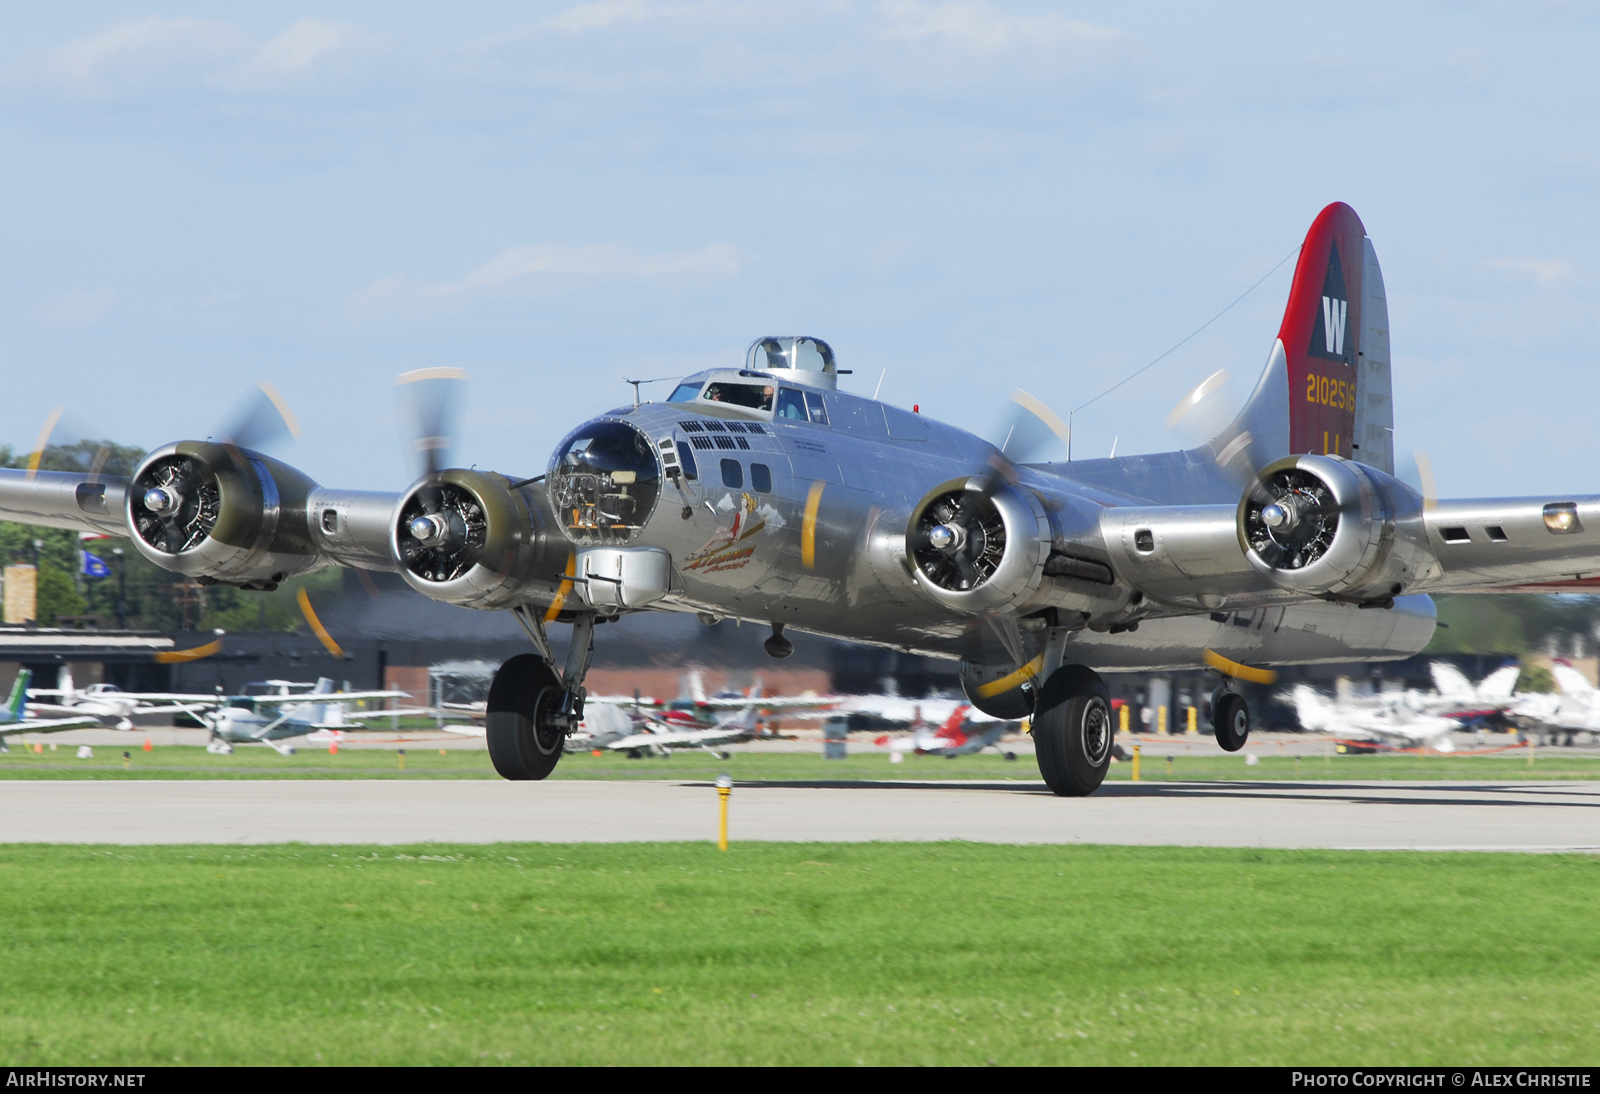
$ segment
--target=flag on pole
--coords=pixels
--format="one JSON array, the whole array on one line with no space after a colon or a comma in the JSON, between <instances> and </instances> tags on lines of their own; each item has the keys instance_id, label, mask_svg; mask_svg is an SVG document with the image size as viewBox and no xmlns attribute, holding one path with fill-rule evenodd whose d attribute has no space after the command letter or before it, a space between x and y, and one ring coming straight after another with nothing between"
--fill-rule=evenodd
<instances>
[{"instance_id":1,"label":"flag on pole","mask_svg":"<svg viewBox=\"0 0 1600 1094\"><path fill-rule=\"evenodd\" d=\"M85 577L94 579L107 577L111 576L111 570L104 560L85 550L80 552L81 558L81 572Z\"/></svg>"}]
</instances>

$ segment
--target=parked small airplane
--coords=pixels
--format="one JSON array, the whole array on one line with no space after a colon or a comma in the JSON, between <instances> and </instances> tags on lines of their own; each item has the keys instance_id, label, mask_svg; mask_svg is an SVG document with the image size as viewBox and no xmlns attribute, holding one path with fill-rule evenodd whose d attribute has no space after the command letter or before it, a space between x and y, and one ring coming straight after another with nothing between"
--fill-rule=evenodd
<instances>
[{"instance_id":1,"label":"parked small airplane","mask_svg":"<svg viewBox=\"0 0 1600 1094\"><path fill-rule=\"evenodd\" d=\"M716 746L747 741L767 735L761 708L748 705L738 717L708 723L683 715L687 712L669 712L664 717L644 710L628 714L630 732L592 734L586 739L580 731L569 738L571 751L602 749L638 756L649 754L664 755L675 749L698 748L727 759L727 753L716 753ZM586 712L585 726L592 717L600 724L605 724L606 717Z\"/></svg>"},{"instance_id":2,"label":"parked small airplane","mask_svg":"<svg viewBox=\"0 0 1600 1094\"><path fill-rule=\"evenodd\" d=\"M114 684L97 683L80 690L74 687L70 667L62 667L58 687L45 689L28 689L29 704L34 713L89 716L118 730L128 731L135 727L131 716L155 713L197 713L217 705L219 699L217 695L124 692ZM56 703L40 702L41 699L59 699Z\"/></svg>"},{"instance_id":3,"label":"parked small airplane","mask_svg":"<svg viewBox=\"0 0 1600 1094\"><path fill-rule=\"evenodd\" d=\"M1462 729L1464 719L1511 707L1520 667L1514 664L1495 671L1474 686L1457 668L1444 662L1433 662L1429 667L1437 690L1430 693L1411 690L1351 698L1329 699L1307 685L1296 685L1288 701L1294 706L1302 726L1310 731L1331 733L1348 738L1429 747L1445 753L1454 750L1447 734Z\"/></svg>"},{"instance_id":4,"label":"parked small airplane","mask_svg":"<svg viewBox=\"0 0 1600 1094\"><path fill-rule=\"evenodd\" d=\"M361 723L373 719L436 714L435 709L427 707L350 712L348 704L370 700L410 697L408 693L399 691L333 692L333 680L321 677L309 692L294 692L308 685L278 680L262 682L272 690L266 694L227 697L214 710L199 715L212 735L206 751L218 754L230 754L235 743L262 743L285 755L294 755L294 747L278 743L288 738L303 737L320 730L343 731L368 728Z\"/></svg>"},{"instance_id":5,"label":"parked small airplane","mask_svg":"<svg viewBox=\"0 0 1600 1094\"><path fill-rule=\"evenodd\" d=\"M5 741L7 737L26 733L41 732L56 732L71 729L90 728L98 724L98 719L90 716L78 716L43 720L27 717L27 685L31 678L31 670L23 669L18 674L10 696L4 708L0 710L0 751L9 751Z\"/></svg>"},{"instance_id":6,"label":"parked small airplane","mask_svg":"<svg viewBox=\"0 0 1600 1094\"><path fill-rule=\"evenodd\" d=\"M895 737L884 735L876 738L875 743L888 746L892 754L916 753L922 755L936 755L950 758L973 753L992 747L1009 761L1016 759L1016 753L999 748L999 742L1004 733L1018 723L982 718L982 729L977 728L971 715L978 714L969 704L963 704L950 714L938 729L919 719L913 726L910 735Z\"/></svg>"},{"instance_id":7,"label":"parked small airplane","mask_svg":"<svg viewBox=\"0 0 1600 1094\"><path fill-rule=\"evenodd\" d=\"M1513 720L1529 729L1546 731L1553 736L1564 736L1566 744L1571 745L1579 732L1587 732L1593 737L1600 734L1600 692L1580 673L1568 665L1556 661L1550 670L1560 692L1552 694L1534 693L1519 695L1508 711Z\"/></svg>"}]
</instances>

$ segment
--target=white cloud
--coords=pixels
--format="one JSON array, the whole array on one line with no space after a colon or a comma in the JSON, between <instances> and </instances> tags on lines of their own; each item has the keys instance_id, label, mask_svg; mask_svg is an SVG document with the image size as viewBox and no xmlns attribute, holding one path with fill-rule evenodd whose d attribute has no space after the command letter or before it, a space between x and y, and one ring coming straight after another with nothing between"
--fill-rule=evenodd
<instances>
[{"instance_id":1,"label":"white cloud","mask_svg":"<svg viewBox=\"0 0 1600 1094\"><path fill-rule=\"evenodd\" d=\"M1577 272L1577 266L1568 260L1555 258L1519 257L1507 257L1490 261L1490 266L1530 274L1542 285L1567 280Z\"/></svg>"},{"instance_id":2,"label":"white cloud","mask_svg":"<svg viewBox=\"0 0 1600 1094\"><path fill-rule=\"evenodd\" d=\"M644 255L617 244L592 245L575 247L556 244L509 248L457 282L439 286L435 291L448 294L498 286L519 278L537 274L648 276L702 272L735 273L739 268L739 258L735 248L719 243L694 252Z\"/></svg>"},{"instance_id":3,"label":"white cloud","mask_svg":"<svg viewBox=\"0 0 1600 1094\"><path fill-rule=\"evenodd\" d=\"M20 67L25 78L96 98L131 84L142 84L178 72L205 68L235 55L247 45L242 31L230 24L185 18L171 19L154 17L124 23L98 34L74 40L58 48L29 58Z\"/></svg>"},{"instance_id":4,"label":"white cloud","mask_svg":"<svg viewBox=\"0 0 1600 1094\"><path fill-rule=\"evenodd\" d=\"M372 52L384 39L356 25L309 18L298 20L277 36L262 42L236 25L223 22L153 17L118 25L97 34L73 40L53 50L31 55L13 67L10 77L22 83L53 88L86 98L105 98L162 83L193 81L238 91L266 89L330 70L340 62Z\"/></svg>"},{"instance_id":5,"label":"white cloud","mask_svg":"<svg viewBox=\"0 0 1600 1094\"><path fill-rule=\"evenodd\" d=\"M714 244L696 251L644 255L619 244L573 246L558 244L511 247L455 281L418 283L397 274L376 282L346 300L347 311L362 312L393 301L426 299L459 298L499 288L527 278L543 276L602 278L652 278L679 275L736 273L742 264L738 250L726 244Z\"/></svg>"},{"instance_id":6,"label":"white cloud","mask_svg":"<svg viewBox=\"0 0 1600 1094\"><path fill-rule=\"evenodd\" d=\"M263 44L251 59L241 66L242 70L259 74L286 76L305 72L332 59L334 55L369 48L378 44L379 38L358 25L307 18L297 21L281 34Z\"/></svg>"},{"instance_id":7,"label":"white cloud","mask_svg":"<svg viewBox=\"0 0 1600 1094\"><path fill-rule=\"evenodd\" d=\"M615 24L645 21L657 13L658 9L650 0L595 0L595 2L580 4L548 21L545 25L550 28L577 32L605 28Z\"/></svg>"},{"instance_id":8,"label":"white cloud","mask_svg":"<svg viewBox=\"0 0 1600 1094\"><path fill-rule=\"evenodd\" d=\"M1090 41L1112 39L1120 34L1114 28L1068 19L1059 15L1025 16L1012 15L979 0L953 0L940 4L928 4L912 0L890 0L882 9L891 21L886 36L919 42L925 39L942 40L985 51L997 51L1020 43L1053 44L1065 41Z\"/></svg>"},{"instance_id":9,"label":"white cloud","mask_svg":"<svg viewBox=\"0 0 1600 1094\"><path fill-rule=\"evenodd\" d=\"M119 299L117 290L110 288L75 289L39 300L35 313L39 322L47 328L55 330L69 330L93 327L104 321L115 307Z\"/></svg>"}]
</instances>

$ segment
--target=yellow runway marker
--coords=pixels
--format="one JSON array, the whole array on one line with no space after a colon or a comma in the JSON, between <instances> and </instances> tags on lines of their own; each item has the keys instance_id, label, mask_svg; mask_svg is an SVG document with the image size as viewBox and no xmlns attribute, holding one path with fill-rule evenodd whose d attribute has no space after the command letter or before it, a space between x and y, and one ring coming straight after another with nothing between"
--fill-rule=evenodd
<instances>
[{"instance_id":1,"label":"yellow runway marker","mask_svg":"<svg viewBox=\"0 0 1600 1094\"><path fill-rule=\"evenodd\" d=\"M716 781L717 792L719 797L719 834L718 847L720 851L728 851L728 805L732 784L731 777L725 774L721 774Z\"/></svg>"}]
</instances>

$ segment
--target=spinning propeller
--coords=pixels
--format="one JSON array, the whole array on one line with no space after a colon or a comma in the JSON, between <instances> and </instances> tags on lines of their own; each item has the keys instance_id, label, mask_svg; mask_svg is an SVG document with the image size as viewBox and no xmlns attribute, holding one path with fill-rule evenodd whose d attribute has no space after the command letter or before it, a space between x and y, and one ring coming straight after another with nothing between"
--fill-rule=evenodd
<instances>
[{"instance_id":1,"label":"spinning propeller","mask_svg":"<svg viewBox=\"0 0 1600 1094\"><path fill-rule=\"evenodd\" d=\"M440 367L404 372L396 380L403 406L402 419L409 453L416 473L426 481L407 498L400 516L400 526L407 534L397 539L405 563L414 573L434 581L449 581L468 571L477 561L487 538L487 518L476 496L458 484L442 481L441 472L450 466L467 377L465 369Z\"/></svg>"},{"instance_id":2,"label":"spinning propeller","mask_svg":"<svg viewBox=\"0 0 1600 1094\"><path fill-rule=\"evenodd\" d=\"M948 491L921 507L908 546L925 577L951 592L970 590L986 582L999 566L1006 549L1006 527L993 495L1019 478L1017 464L1039 461L1057 441L1064 445L1070 440L1069 426L1042 401L1021 389L1013 392L997 452L961 488Z\"/></svg>"}]
</instances>

